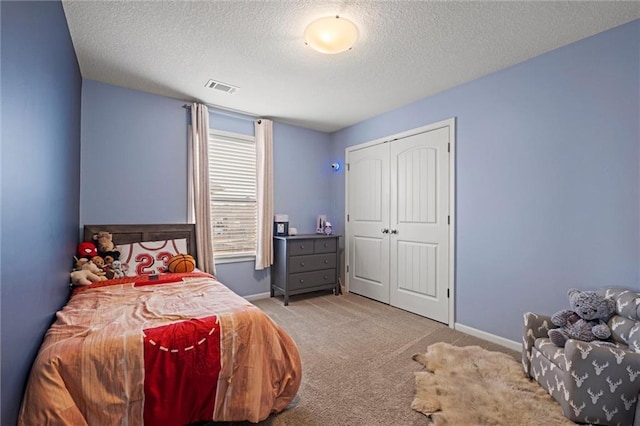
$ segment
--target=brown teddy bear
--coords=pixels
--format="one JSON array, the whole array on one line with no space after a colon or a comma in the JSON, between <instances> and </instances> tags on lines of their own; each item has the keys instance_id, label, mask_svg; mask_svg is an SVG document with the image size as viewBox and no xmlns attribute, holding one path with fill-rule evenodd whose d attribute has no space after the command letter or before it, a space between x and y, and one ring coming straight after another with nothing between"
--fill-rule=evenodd
<instances>
[{"instance_id":1,"label":"brown teddy bear","mask_svg":"<svg viewBox=\"0 0 640 426\"><path fill-rule=\"evenodd\" d=\"M113 241L113 237L111 233L105 231L101 231L93 235L93 238L96 242L98 254L102 257L111 256L114 260L118 260L120 253L117 249L116 245Z\"/></svg>"},{"instance_id":2,"label":"brown teddy bear","mask_svg":"<svg viewBox=\"0 0 640 426\"><path fill-rule=\"evenodd\" d=\"M103 252L107 252L114 251L116 248L113 242L113 238L111 233L103 231L94 234L93 239L97 241L97 245L98 251Z\"/></svg>"}]
</instances>

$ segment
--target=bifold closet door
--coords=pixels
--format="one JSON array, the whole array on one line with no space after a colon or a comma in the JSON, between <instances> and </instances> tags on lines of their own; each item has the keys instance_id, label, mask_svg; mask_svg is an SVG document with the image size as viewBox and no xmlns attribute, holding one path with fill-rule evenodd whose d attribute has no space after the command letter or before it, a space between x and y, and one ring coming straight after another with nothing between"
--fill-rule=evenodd
<instances>
[{"instance_id":1,"label":"bifold closet door","mask_svg":"<svg viewBox=\"0 0 640 426\"><path fill-rule=\"evenodd\" d=\"M386 303L389 303L389 171L389 151L387 142L349 152L348 156L347 205L348 218L347 233L350 264L348 269L349 291Z\"/></svg>"}]
</instances>

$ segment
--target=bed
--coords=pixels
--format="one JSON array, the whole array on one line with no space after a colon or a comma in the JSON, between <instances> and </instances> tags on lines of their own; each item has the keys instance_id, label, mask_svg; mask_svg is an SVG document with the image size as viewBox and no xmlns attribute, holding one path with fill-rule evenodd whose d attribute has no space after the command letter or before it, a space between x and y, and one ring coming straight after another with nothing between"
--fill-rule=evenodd
<instances>
[{"instance_id":1,"label":"bed","mask_svg":"<svg viewBox=\"0 0 640 426\"><path fill-rule=\"evenodd\" d=\"M18 425L183 425L205 421L241 421L258 422L286 408L294 399L301 382L301 364L297 347L289 335L258 308L234 293L212 276L198 271L174 274L159 269L145 274L117 278L74 289L68 302L56 315L56 319L46 334L30 373L19 416ZM194 225L85 225L84 241L100 231L110 232L119 248L147 241L185 241L189 254L196 256Z\"/></svg>"}]
</instances>

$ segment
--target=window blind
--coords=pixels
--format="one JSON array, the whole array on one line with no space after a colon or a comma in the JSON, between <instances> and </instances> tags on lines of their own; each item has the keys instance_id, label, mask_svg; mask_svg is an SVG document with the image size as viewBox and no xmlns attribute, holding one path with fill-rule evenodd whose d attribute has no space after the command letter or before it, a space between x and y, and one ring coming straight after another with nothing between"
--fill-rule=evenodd
<instances>
[{"instance_id":1,"label":"window blind","mask_svg":"<svg viewBox=\"0 0 640 426\"><path fill-rule=\"evenodd\" d=\"M211 214L215 257L219 258L255 255L257 227L256 172L256 148L254 138L249 136L211 133L209 147L209 163Z\"/></svg>"}]
</instances>

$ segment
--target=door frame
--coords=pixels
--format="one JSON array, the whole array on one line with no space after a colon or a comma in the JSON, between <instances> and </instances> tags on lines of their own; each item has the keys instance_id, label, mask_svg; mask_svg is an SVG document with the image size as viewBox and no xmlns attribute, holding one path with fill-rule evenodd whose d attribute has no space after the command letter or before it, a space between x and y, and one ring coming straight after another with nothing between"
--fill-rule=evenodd
<instances>
[{"instance_id":1,"label":"door frame","mask_svg":"<svg viewBox=\"0 0 640 426\"><path fill-rule=\"evenodd\" d=\"M449 231L449 302L448 326L453 329L455 324L455 298L456 294L455 287L455 260L456 262L455 252L456 232L455 234L456 214L455 204L456 196L455 168L456 138L456 122L455 117L447 119L423 126L355 145L350 146L345 149L345 162L348 170L349 164L349 155L351 151L355 151L375 145L385 143L389 143L395 140L438 129L445 127L449 127L449 142L450 146L449 153L449 214L450 218ZM349 196L349 174L347 169L345 176L345 214L344 218L345 230L345 267L350 266L348 229L350 225L347 219L348 211L347 211ZM345 271L345 289L349 293L349 274Z\"/></svg>"}]
</instances>

